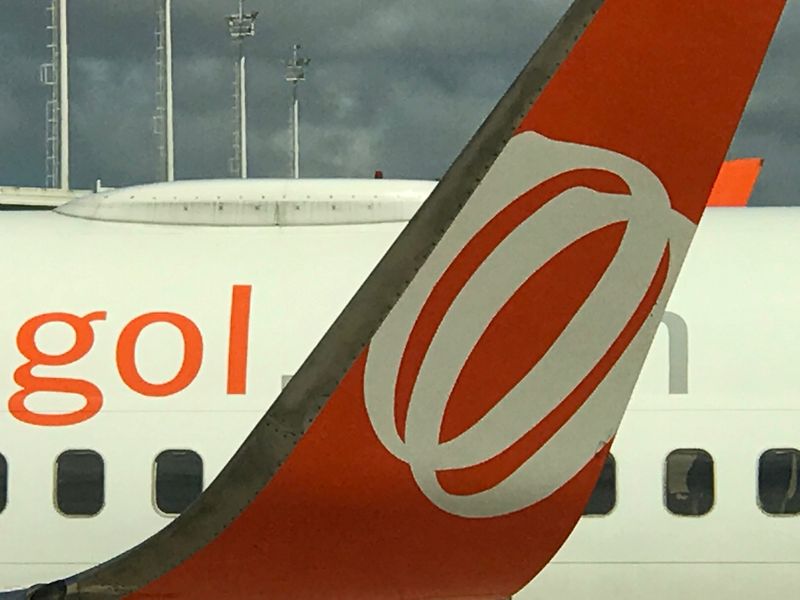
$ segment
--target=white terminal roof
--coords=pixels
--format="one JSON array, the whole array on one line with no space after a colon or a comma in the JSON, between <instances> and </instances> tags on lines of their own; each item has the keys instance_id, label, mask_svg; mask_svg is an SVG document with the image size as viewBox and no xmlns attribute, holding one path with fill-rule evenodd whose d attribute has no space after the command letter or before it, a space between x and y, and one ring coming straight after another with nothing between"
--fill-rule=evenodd
<instances>
[{"instance_id":1,"label":"white terminal roof","mask_svg":"<svg viewBox=\"0 0 800 600\"><path fill-rule=\"evenodd\" d=\"M74 199L92 193L88 190L66 190L50 188L0 186L0 206L54 207L59 206Z\"/></svg>"}]
</instances>

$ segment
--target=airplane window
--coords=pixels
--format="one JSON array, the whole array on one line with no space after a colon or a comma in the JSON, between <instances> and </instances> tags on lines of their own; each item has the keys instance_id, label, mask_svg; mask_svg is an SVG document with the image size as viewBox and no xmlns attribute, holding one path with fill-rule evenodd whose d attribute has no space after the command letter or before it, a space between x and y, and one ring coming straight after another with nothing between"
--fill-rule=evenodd
<instances>
[{"instance_id":1,"label":"airplane window","mask_svg":"<svg viewBox=\"0 0 800 600\"><path fill-rule=\"evenodd\" d=\"M96 452L89 450L72 450L62 453L58 458L56 464L56 506L61 513L70 516L92 516L98 514L104 506L105 500L104 463L102 457Z\"/></svg>"},{"instance_id":2,"label":"airplane window","mask_svg":"<svg viewBox=\"0 0 800 600\"><path fill-rule=\"evenodd\" d=\"M712 509L714 502L714 466L713 459L709 453L703 450L691 449L679 449L669 454L666 461L665 494L666 506L669 511L676 515L685 516L701 516L707 514Z\"/></svg>"},{"instance_id":3,"label":"airplane window","mask_svg":"<svg viewBox=\"0 0 800 600\"><path fill-rule=\"evenodd\" d=\"M4 510L7 504L7 475L8 471L7 462L4 456L0 453L0 513Z\"/></svg>"},{"instance_id":4,"label":"airplane window","mask_svg":"<svg viewBox=\"0 0 800 600\"><path fill-rule=\"evenodd\" d=\"M616 489L616 462L614 456L609 454L604 465L597 483L586 507L583 514L588 516L607 515L612 511L616 503L617 490Z\"/></svg>"},{"instance_id":5,"label":"airplane window","mask_svg":"<svg viewBox=\"0 0 800 600\"><path fill-rule=\"evenodd\" d=\"M759 490L758 497L759 504L766 513L773 515L795 515L800 514L800 492L798 482L800 474L800 451L793 449L774 449L766 452L760 457L759 465L758 486Z\"/></svg>"},{"instance_id":6,"label":"airplane window","mask_svg":"<svg viewBox=\"0 0 800 600\"><path fill-rule=\"evenodd\" d=\"M195 452L188 450L167 450L158 455L155 462L155 502L159 511L166 514L179 514L193 502L202 493L203 481L203 463L201 457Z\"/></svg>"}]
</instances>

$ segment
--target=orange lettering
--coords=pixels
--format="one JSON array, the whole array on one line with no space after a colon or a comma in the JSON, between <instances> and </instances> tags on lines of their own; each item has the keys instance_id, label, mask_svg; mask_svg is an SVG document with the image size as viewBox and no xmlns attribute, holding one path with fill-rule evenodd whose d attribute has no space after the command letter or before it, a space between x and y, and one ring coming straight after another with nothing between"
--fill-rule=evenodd
<instances>
[{"instance_id":1,"label":"orange lettering","mask_svg":"<svg viewBox=\"0 0 800 600\"><path fill-rule=\"evenodd\" d=\"M161 312L146 314L136 318L125 327L120 335L116 350L117 367L122 380L132 390L148 397L166 397L177 393L189 386L196 377L201 366L203 355L203 342L201 333L195 323L185 316L176 313ZM140 335L145 328L159 322L172 325L182 334L184 345L184 355L182 364L174 378L164 383L156 384L144 380L138 370L135 359L135 349Z\"/></svg>"},{"instance_id":2,"label":"orange lettering","mask_svg":"<svg viewBox=\"0 0 800 600\"><path fill-rule=\"evenodd\" d=\"M246 391L250 312L252 286L237 285L233 287L231 306L228 357L228 369L227 392L231 395L244 395Z\"/></svg>"},{"instance_id":3,"label":"orange lettering","mask_svg":"<svg viewBox=\"0 0 800 600\"><path fill-rule=\"evenodd\" d=\"M81 423L96 415L103 405L103 398L101 390L90 382L79 379L39 377L32 374L32 369L38 366L66 366L84 357L94 345L94 332L91 321L105 320L107 312L95 312L83 317L66 313L49 313L32 318L22 325L17 336L17 347L28 362L20 366L14 373L14 382L22 388L10 397L8 406L12 416L24 422L39 426L66 426ZM38 392L58 392L77 395L83 397L85 401L84 407L74 412L57 414L37 413L28 409L25 404L27 397ZM35 341L36 334L42 326L51 323L63 323L71 327L75 335L75 341L71 348L62 354L49 354L40 350Z\"/></svg>"}]
</instances>

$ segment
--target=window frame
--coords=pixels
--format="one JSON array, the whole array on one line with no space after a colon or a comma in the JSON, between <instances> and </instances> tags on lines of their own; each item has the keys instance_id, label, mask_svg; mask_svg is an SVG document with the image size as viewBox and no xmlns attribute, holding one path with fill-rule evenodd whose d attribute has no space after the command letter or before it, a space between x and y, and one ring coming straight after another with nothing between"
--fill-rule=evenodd
<instances>
[{"instance_id":1,"label":"window frame","mask_svg":"<svg viewBox=\"0 0 800 600\"><path fill-rule=\"evenodd\" d=\"M105 509L107 504L106 483L106 462L104 456L98 451L87 448L71 448L61 452L57 455L53 465L53 481L52 494L53 504L58 514L63 517L71 519L91 519L96 517L102 513ZM101 489L102 491L102 501L98 510L91 514L75 514L64 512L59 504L59 463L61 458L71 453L89 453L97 456L100 460L102 471Z\"/></svg>"},{"instance_id":2,"label":"window frame","mask_svg":"<svg viewBox=\"0 0 800 600\"><path fill-rule=\"evenodd\" d=\"M164 512L158 504L158 459L165 454L175 452L185 452L193 454L200 459L201 470L200 495L206 490L206 465L205 460L200 452L187 448L167 448L158 452L152 460L151 475L151 502L156 513L163 517L173 519L178 517L183 511L176 513Z\"/></svg>"},{"instance_id":3,"label":"window frame","mask_svg":"<svg viewBox=\"0 0 800 600\"><path fill-rule=\"evenodd\" d=\"M0 465L2 465L2 471L4 471L5 477L0 480L0 491L2 491L2 497L4 500L0 505L0 514L4 513L8 507L9 501L8 485L9 481L9 466L8 461L4 453L0 452Z\"/></svg>"},{"instance_id":4,"label":"window frame","mask_svg":"<svg viewBox=\"0 0 800 600\"><path fill-rule=\"evenodd\" d=\"M585 512L581 514L581 519L587 518L591 519L606 518L616 512L619 502L619 490L618 467L617 457L610 451L604 463L602 469L604 469L609 460L611 461L613 468L614 496L614 501L611 510L606 513L596 513L586 514ZM597 487L596 483L584 509L585 511ZM600 477L602 477L602 471L601 469Z\"/></svg>"},{"instance_id":5,"label":"window frame","mask_svg":"<svg viewBox=\"0 0 800 600\"><path fill-rule=\"evenodd\" d=\"M772 513L765 510L761 501L761 488L760 484L761 462L764 456L770 452L781 451L792 451L798 453L798 459L800 459L800 449L787 446L782 447L773 447L763 450L757 457L755 468L755 498L756 504L760 511L766 516L770 518L776 518L781 519L786 518L790 519L800 517L800 511L793 513Z\"/></svg>"},{"instance_id":6,"label":"window frame","mask_svg":"<svg viewBox=\"0 0 800 600\"><path fill-rule=\"evenodd\" d=\"M715 510L717 503L717 484L716 461L713 454L708 450L698 447L680 447L669 451L663 461L662 492L662 508L671 516L681 518L700 519L711 515ZM681 452L693 452L706 455L711 460L712 474L712 483L711 487L712 497L712 501L710 507L706 512L699 514L690 514L678 513L671 510L668 503L669 499L668 477L669 473L669 463L672 456Z\"/></svg>"}]
</instances>

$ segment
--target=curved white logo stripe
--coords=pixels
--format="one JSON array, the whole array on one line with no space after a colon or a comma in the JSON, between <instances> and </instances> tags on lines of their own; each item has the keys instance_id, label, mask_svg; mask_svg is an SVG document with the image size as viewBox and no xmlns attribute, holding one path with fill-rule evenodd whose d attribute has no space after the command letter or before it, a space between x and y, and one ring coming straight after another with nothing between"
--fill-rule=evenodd
<instances>
[{"instance_id":1,"label":"curved white logo stripe","mask_svg":"<svg viewBox=\"0 0 800 600\"><path fill-rule=\"evenodd\" d=\"M667 296L695 226L671 208L666 191L656 177L640 163L609 151L553 141L534 133L524 133L513 139L370 343L365 376L365 397L368 414L378 437L392 454L409 464L419 487L434 504L453 514L484 518L520 510L546 497L576 474L614 433L629 395L620 388L632 388L645 350L634 352L654 326L650 322L638 332L629 348L570 421L518 469L494 488L464 497L446 492L435 477L438 471L472 467L499 455L528 432L562 401L597 364L634 314L657 270L667 244L674 256L661 297ZM439 440L443 419L452 390L465 362L492 319L522 284L558 253L581 238L608 225L623 222L628 224L618 251L600 281L546 354L496 406L466 432L442 444ZM501 241L461 289L440 324L426 352L410 398L403 440L395 427L395 384L408 337L432 288L464 246L495 214L526 192L557 175L577 169L602 169L619 175L631 189L630 196L605 194L585 188L571 188L548 202ZM531 157L548 157L547 164L530 167ZM558 459L545 461L554 449Z\"/></svg>"}]
</instances>

